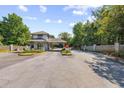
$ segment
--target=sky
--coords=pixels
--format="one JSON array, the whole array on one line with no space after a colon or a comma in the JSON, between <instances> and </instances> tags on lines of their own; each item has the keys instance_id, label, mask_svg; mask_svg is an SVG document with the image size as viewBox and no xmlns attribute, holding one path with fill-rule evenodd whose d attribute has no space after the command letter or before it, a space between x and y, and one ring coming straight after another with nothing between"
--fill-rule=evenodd
<instances>
[{"instance_id":1,"label":"sky","mask_svg":"<svg viewBox=\"0 0 124 93\"><path fill-rule=\"evenodd\" d=\"M73 34L72 29L75 23L79 22L83 22L84 23L88 20L92 22L94 19L94 17L92 15L92 10L96 9L97 8L101 6L96 6L89 5L91 6L86 6L66 5L49 5L45 6L41 5L26 5L28 6L20 5L0 5L0 19L1 21L3 16L7 16L8 13L15 13L23 18L23 22L28 26L30 31L32 32L43 31L48 32L50 34L54 35L56 37L62 32L67 32L71 34Z\"/></svg>"}]
</instances>

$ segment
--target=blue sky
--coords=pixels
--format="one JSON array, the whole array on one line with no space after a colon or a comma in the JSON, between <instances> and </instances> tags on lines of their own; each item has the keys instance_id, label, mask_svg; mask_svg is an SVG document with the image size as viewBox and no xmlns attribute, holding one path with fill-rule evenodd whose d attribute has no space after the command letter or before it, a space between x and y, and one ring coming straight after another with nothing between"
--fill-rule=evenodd
<instances>
[{"instance_id":1,"label":"blue sky","mask_svg":"<svg viewBox=\"0 0 124 93\"><path fill-rule=\"evenodd\" d=\"M93 10L100 6L71 6L65 5L67 6L61 5L51 5L45 6L41 5L31 5L27 6L19 5L8 5L10 6L5 5L1 5L0 8L0 21L2 18L2 16L7 16L8 13L15 13L23 18L23 22L28 26L31 32L41 31L45 31L51 34L56 36L57 37L59 33L64 32L68 32L72 34L72 30L73 26L75 23L80 21L85 23L87 19L88 20L92 21L95 18L92 15L92 10Z\"/></svg>"}]
</instances>

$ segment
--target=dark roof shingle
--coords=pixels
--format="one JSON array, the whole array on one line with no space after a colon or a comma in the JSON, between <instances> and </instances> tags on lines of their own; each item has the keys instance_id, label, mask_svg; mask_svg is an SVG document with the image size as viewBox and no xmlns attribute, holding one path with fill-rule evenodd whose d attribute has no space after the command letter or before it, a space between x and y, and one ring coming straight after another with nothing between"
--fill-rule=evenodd
<instances>
[{"instance_id":1,"label":"dark roof shingle","mask_svg":"<svg viewBox=\"0 0 124 93\"><path fill-rule=\"evenodd\" d=\"M44 35L48 35L50 34L44 31L37 31L39 32L34 32L30 34L37 34Z\"/></svg>"},{"instance_id":2,"label":"dark roof shingle","mask_svg":"<svg viewBox=\"0 0 124 93\"><path fill-rule=\"evenodd\" d=\"M50 42L53 43L51 42L60 43L66 43L66 41L59 38L50 38L46 41L50 43Z\"/></svg>"}]
</instances>

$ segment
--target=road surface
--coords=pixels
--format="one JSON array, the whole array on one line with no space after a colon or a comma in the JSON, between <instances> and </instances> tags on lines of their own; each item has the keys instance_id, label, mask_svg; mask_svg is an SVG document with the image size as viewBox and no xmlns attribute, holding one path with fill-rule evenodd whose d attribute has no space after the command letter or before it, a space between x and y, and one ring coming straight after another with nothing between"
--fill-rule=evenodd
<instances>
[{"instance_id":1,"label":"road surface","mask_svg":"<svg viewBox=\"0 0 124 93\"><path fill-rule=\"evenodd\" d=\"M36 88L93 88L93 87L97 88L120 87L124 87L124 65L118 63L104 57L104 55L92 53L87 53L83 52L73 51L73 55L71 56L63 56L58 52L48 52L42 55L37 56L33 58L27 59L21 61L16 64L11 65L0 69L0 87L9 87L16 88L14 87L23 88L31 88L29 87Z\"/></svg>"},{"instance_id":2,"label":"road surface","mask_svg":"<svg viewBox=\"0 0 124 93\"><path fill-rule=\"evenodd\" d=\"M35 56L18 56L18 54L16 53L0 53L0 69L4 68L8 66L16 64L21 62L25 62L25 60L29 59Z\"/></svg>"}]
</instances>

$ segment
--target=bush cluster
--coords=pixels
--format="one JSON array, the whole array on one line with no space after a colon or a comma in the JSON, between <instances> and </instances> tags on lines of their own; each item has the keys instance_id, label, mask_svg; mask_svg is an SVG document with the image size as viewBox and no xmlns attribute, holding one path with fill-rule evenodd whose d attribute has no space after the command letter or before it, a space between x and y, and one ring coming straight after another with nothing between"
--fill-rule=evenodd
<instances>
[{"instance_id":1,"label":"bush cluster","mask_svg":"<svg viewBox=\"0 0 124 93\"><path fill-rule=\"evenodd\" d=\"M61 51L62 56L63 55L68 55L66 56L72 55L71 50L66 50L64 47Z\"/></svg>"}]
</instances>

